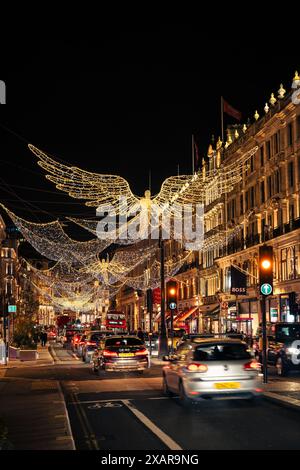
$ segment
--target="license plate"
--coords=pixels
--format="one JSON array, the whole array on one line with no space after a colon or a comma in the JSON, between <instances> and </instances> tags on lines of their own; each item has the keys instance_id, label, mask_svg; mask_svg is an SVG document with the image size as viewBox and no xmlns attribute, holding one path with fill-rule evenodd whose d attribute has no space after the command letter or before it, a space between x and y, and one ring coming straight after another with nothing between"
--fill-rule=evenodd
<instances>
[{"instance_id":1,"label":"license plate","mask_svg":"<svg viewBox=\"0 0 300 470\"><path fill-rule=\"evenodd\" d=\"M216 389L236 389L240 388L240 383L236 382L226 382L222 383L215 383L214 385Z\"/></svg>"},{"instance_id":2,"label":"license plate","mask_svg":"<svg viewBox=\"0 0 300 470\"><path fill-rule=\"evenodd\" d=\"M134 353L119 353L119 357L133 357L134 355Z\"/></svg>"}]
</instances>

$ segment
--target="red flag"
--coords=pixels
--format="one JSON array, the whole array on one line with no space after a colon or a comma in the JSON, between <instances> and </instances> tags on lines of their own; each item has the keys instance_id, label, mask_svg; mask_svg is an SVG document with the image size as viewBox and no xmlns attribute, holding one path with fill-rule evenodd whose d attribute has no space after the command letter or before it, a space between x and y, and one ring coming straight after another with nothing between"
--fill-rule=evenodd
<instances>
[{"instance_id":1,"label":"red flag","mask_svg":"<svg viewBox=\"0 0 300 470\"><path fill-rule=\"evenodd\" d=\"M240 121L242 116L241 112L232 107L228 102L223 99L223 111L229 115L233 117L237 120Z\"/></svg>"}]
</instances>

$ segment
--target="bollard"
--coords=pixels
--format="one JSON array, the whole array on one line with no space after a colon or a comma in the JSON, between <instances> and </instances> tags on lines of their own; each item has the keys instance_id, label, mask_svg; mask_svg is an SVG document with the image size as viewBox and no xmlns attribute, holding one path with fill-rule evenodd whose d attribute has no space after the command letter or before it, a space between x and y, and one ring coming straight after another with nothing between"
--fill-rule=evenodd
<instances>
[{"instance_id":1,"label":"bollard","mask_svg":"<svg viewBox=\"0 0 300 470\"><path fill-rule=\"evenodd\" d=\"M0 339L0 364L5 365L6 365L6 346L3 340L4 339Z\"/></svg>"}]
</instances>

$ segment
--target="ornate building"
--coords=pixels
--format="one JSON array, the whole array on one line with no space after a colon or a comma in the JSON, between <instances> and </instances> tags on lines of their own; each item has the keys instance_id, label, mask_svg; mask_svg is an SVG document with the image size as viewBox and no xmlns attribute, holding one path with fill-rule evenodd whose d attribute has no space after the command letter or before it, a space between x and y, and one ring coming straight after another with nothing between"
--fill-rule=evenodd
<instances>
[{"instance_id":1,"label":"ornate building","mask_svg":"<svg viewBox=\"0 0 300 470\"><path fill-rule=\"evenodd\" d=\"M208 171L217 171L222 163L230 164L257 146L257 151L243 167L241 181L228 193L220 195L215 191L207 191L204 214L204 248L199 252L194 252L175 275L179 285L178 311L175 316L174 327L187 327L191 331L204 331L221 332L232 329L255 335L261 320L258 287L258 251L261 244L266 243L274 247L274 294L268 298L267 319L270 324L279 321L299 321L300 289L300 109L300 78L296 72L291 91L287 93L281 84L276 96L273 92L264 107L262 118L256 110L253 123L229 126L227 130L227 140L224 144L219 138L217 144L209 146L206 158L202 160L201 176L204 182ZM140 326L147 328L142 307L146 304L133 289L124 289L118 296L118 306L124 306L132 328ZM233 265L247 275L247 295L237 296L230 295L230 269ZM179 256L171 247L165 259ZM158 329L160 318L159 309L154 322Z\"/></svg>"},{"instance_id":2,"label":"ornate building","mask_svg":"<svg viewBox=\"0 0 300 470\"><path fill-rule=\"evenodd\" d=\"M272 93L269 103L265 105L264 115L260 120L257 111L255 115L255 122L251 125L229 130L226 144L222 154L222 161L234 162L237 157L258 145L258 150L244 170L242 179L230 193L208 205L206 209L206 238L212 235L214 228L220 233L225 229L225 237L234 226L233 236L228 234L225 245L219 249L216 244L202 253L201 276L203 284L202 299L212 310L218 301L221 308L213 329L221 328L232 328L255 334L260 322L260 307L258 299L257 282L258 271L257 267L258 249L263 242L274 247L274 295L268 299L268 322L299 320L300 286L300 223L299 200L300 178L300 109L293 99L293 90L286 96L282 84L278 92L278 100ZM242 271L247 273L248 295L236 297L230 295L230 265L238 266ZM211 165L211 155L206 166ZM215 159L218 150L213 153Z\"/></svg>"}]
</instances>

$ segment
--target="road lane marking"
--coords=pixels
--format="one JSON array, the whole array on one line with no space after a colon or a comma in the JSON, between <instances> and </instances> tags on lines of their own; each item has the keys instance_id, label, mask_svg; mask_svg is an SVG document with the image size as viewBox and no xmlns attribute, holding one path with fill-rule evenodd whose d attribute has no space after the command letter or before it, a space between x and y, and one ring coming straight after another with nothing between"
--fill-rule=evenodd
<instances>
[{"instance_id":1,"label":"road lane marking","mask_svg":"<svg viewBox=\"0 0 300 470\"><path fill-rule=\"evenodd\" d=\"M91 449L100 450L94 433L92 429L85 413L84 409L78 401L78 405L75 409L83 431L85 439L87 442L90 449ZM77 401L77 397L75 393L74 396L73 394L75 402Z\"/></svg>"},{"instance_id":2,"label":"road lane marking","mask_svg":"<svg viewBox=\"0 0 300 470\"><path fill-rule=\"evenodd\" d=\"M57 381L57 385L59 393L61 400L60 400L63 404L63 406L65 414L66 421L68 433L71 441L72 450L76 450L75 442L74 439L70 422L69 414L67 408L62 389L60 381Z\"/></svg>"},{"instance_id":3,"label":"road lane marking","mask_svg":"<svg viewBox=\"0 0 300 470\"><path fill-rule=\"evenodd\" d=\"M87 400L79 400L72 402L68 402L68 405L90 404L94 403L113 402L119 402L125 399L126 398L120 399L121 398L117 398L113 399L109 399ZM130 397L125 400L135 401L144 400L171 400L177 397Z\"/></svg>"},{"instance_id":4,"label":"road lane marking","mask_svg":"<svg viewBox=\"0 0 300 470\"><path fill-rule=\"evenodd\" d=\"M165 433L159 428L146 416L140 411L128 400L124 399L125 400L121 400L126 406L144 425L154 434L171 450L183 450L172 438Z\"/></svg>"},{"instance_id":5,"label":"road lane marking","mask_svg":"<svg viewBox=\"0 0 300 470\"><path fill-rule=\"evenodd\" d=\"M117 403L115 400L114 402L110 401L106 401L106 402L99 403L99 402L92 405L88 406L88 409L94 409L111 408L119 408L123 407L123 404L121 403Z\"/></svg>"}]
</instances>

